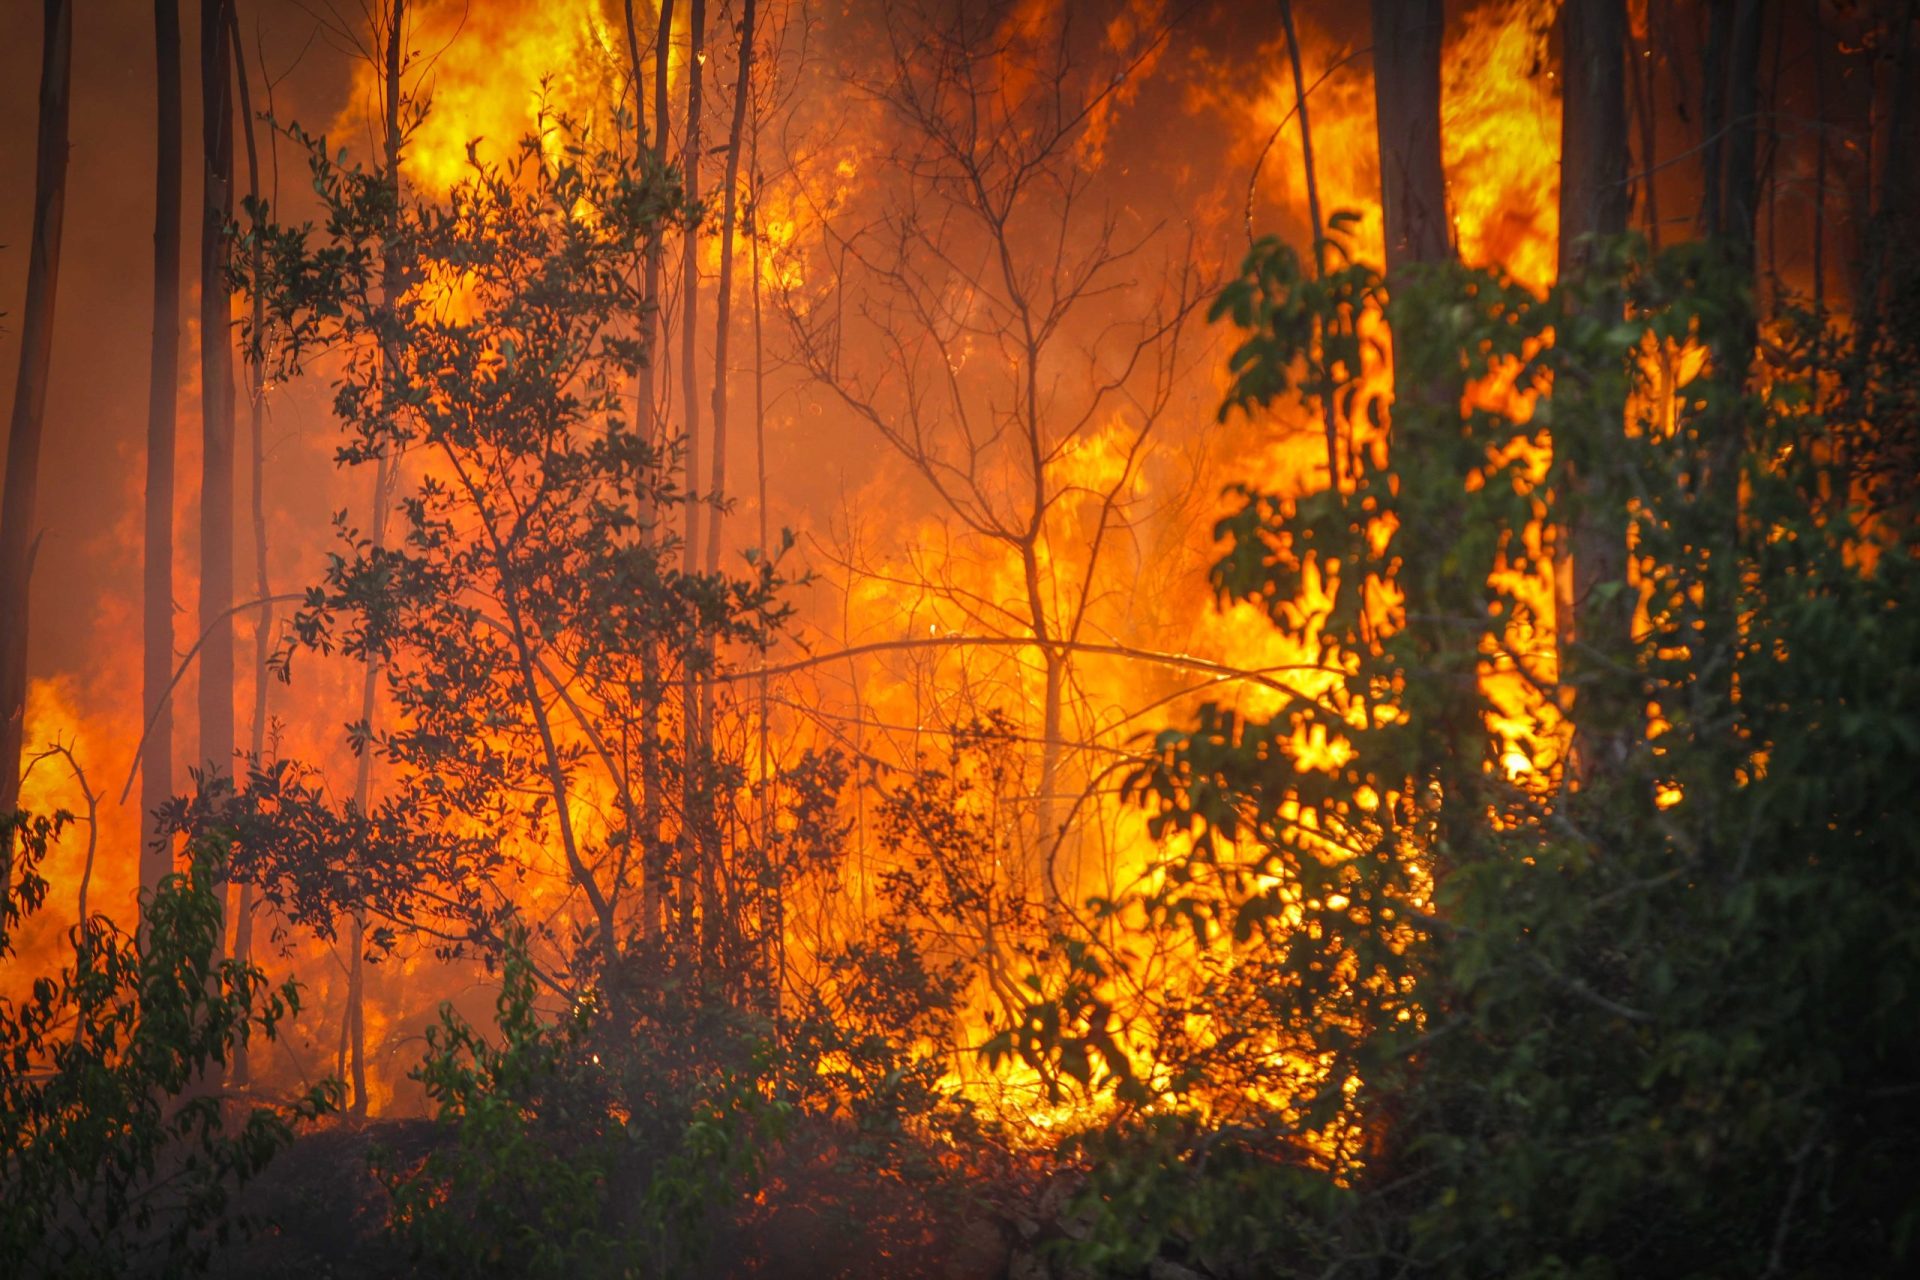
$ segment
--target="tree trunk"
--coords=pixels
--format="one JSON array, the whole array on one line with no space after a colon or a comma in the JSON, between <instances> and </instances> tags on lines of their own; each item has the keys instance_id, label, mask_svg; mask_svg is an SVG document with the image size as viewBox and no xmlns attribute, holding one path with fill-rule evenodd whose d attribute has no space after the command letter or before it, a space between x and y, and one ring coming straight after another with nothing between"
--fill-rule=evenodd
<instances>
[{"instance_id":1,"label":"tree trunk","mask_svg":"<svg viewBox=\"0 0 1920 1280\"><path fill-rule=\"evenodd\" d=\"M1281 0L1281 17L1287 41L1297 115L1301 137L1303 165L1311 229L1315 277L1325 276L1325 228L1322 218L1306 88L1291 0ZM1342 493L1341 445L1335 406L1330 396L1322 402L1322 415L1330 491L1336 495Z\"/></svg>"},{"instance_id":2,"label":"tree trunk","mask_svg":"<svg viewBox=\"0 0 1920 1280\"><path fill-rule=\"evenodd\" d=\"M728 358L731 321L731 289L739 165L754 49L755 0L744 0L737 81L726 164L718 282L714 379L712 391L713 434L712 449L712 487L717 496L725 497L728 406ZM706 569L710 574L718 571L723 510L717 501L710 509L706 545Z\"/></svg>"},{"instance_id":3,"label":"tree trunk","mask_svg":"<svg viewBox=\"0 0 1920 1280\"><path fill-rule=\"evenodd\" d=\"M406 2L393 0L387 30L375 33L382 39L384 175L397 216L400 189L402 68ZM356 907L350 919L346 1030L352 1086L351 1113L364 1117L368 1108L364 1020L365 912ZM370 659L363 670L359 717L367 736L357 762L354 804L359 815L370 815L372 800L373 729L377 708L378 662ZM371 505L371 539L375 553L384 548L393 463L384 452L377 462ZM400 267L393 245L394 230L389 231L384 255L382 281L382 303L391 307L401 291ZM390 348L382 346L383 394L392 395L397 365Z\"/></svg>"},{"instance_id":4,"label":"tree trunk","mask_svg":"<svg viewBox=\"0 0 1920 1280\"><path fill-rule=\"evenodd\" d=\"M228 275L230 247L226 230L232 214L233 148L229 0L201 0L202 133L204 152L200 258L201 382L203 437L201 486L199 618L205 637L200 660L198 760L211 776L231 772L235 741L234 714L233 558L234 420Z\"/></svg>"},{"instance_id":5,"label":"tree trunk","mask_svg":"<svg viewBox=\"0 0 1920 1280\"><path fill-rule=\"evenodd\" d=\"M1869 217L1866 259L1871 265L1868 282L1856 304L1863 334L1871 341L1891 303L1892 294L1913 242L1913 175L1905 168L1912 124L1912 35L1916 20L1920 20L1920 2L1907 0L1892 8L1892 51L1873 76L1872 139L1874 162L1869 169Z\"/></svg>"},{"instance_id":6,"label":"tree trunk","mask_svg":"<svg viewBox=\"0 0 1920 1280\"><path fill-rule=\"evenodd\" d=\"M663 266L664 239L656 233L646 250L643 331L647 341L649 368L638 428L642 435L658 445L653 420L661 380L665 377L665 367L657 357L662 344L658 308ZM654 88L653 155L655 164L664 169L668 148L670 45L674 0L662 0L654 48Z\"/></svg>"},{"instance_id":7,"label":"tree trunk","mask_svg":"<svg viewBox=\"0 0 1920 1280\"><path fill-rule=\"evenodd\" d=\"M264 507L264 372L262 354L265 298L258 284L264 273L264 244L257 233L251 247L251 310L247 365L250 438L250 508L256 566L256 591L262 603L255 625L251 728L248 757L251 767L258 767L264 760L268 707L270 635L274 616L267 560L267 540ZM250 201L257 212L261 194L259 162L255 124L237 15L229 8L233 66L245 142ZM250 962L254 907L253 884L250 878L240 883L234 921L233 956L243 963ZM250 1081L250 1059L245 1041L235 1046L232 1079L236 1085L245 1086Z\"/></svg>"},{"instance_id":8,"label":"tree trunk","mask_svg":"<svg viewBox=\"0 0 1920 1280\"><path fill-rule=\"evenodd\" d=\"M658 658L651 654L642 689L642 800L644 851L642 902L643 927L649 936L662 937L665 928L667 863L663 829L664 772L659 750L664 692L657 677ZM656 448L663 444L652 420L666 368L659 356L665 344L658 309L662 271L663 237L656 231L648 243L645 258L642 328L649 364L642 380L637 432ZM656 167L665 166L668 146L670 42L674 0L662 0L654 45L654 81L653 156Z\"/></svg>"},{"instance_id":9,"label":"tree trunk","mask_svg":"<svg viewBox=\"0 0 1920 1280\"><path fill-rule=\"evenodd\" d=\"M768 858L772 957L771 972L771 1013L776 1051L785 1050L783 1010L786 966L784 880L776 846L773 815L776 792L770 749L769 682L764 672L757 680L757 740L760 780L759 843ZM765 441L765 396L761 248L757 226L760 182L758 143L760 118L756 113L751 142L750 182L753 196L748 205L754 378L754 433L756 468L758 545L762 555L771 555Z\"/></svg>"},{"instance_id":10,"label":"tree trunk","mask_svg":"<svg viewBox=\"0 0 1920 1280\"><path fill-rule=\"evenodd\" d=\"M698 218L687 226L683 244L683 308L681 341L687 498L683 534L683 571L690 576L699 570L700 416L696 366L698 325ZM690 664L682 680L683 781L681 842L686 860L681 869L680 897L683 918L691 919L696 886L704 881L704 824L696 817L704 790L699 698ZM688 202L698 204L704 11L704 0L693 0L690 11L687 104L683 158L683 179ZM704 923L709 933L717 922L709 916ZM714 904L710 893L703 904L710 910Z\"/></svg>"},{"instance_id":11,"label":"tree trunk","mask_svg":"<svg viewBox=\"0 0 1920 1280\"><path fill-rule=\"evenodd\" d=\"M20 358L9 427L4 493L0 500L0 815L11 816L18 803L25 704L30 580L36 540L33 532L38 468L50 366L67 172L73 11L66 0L45 0L33 219L26 302L20 321ZM12 845L11 835L0 849L0 889L11 887ZM0 923L0 943L5 941L5 925Z\"/></svg>"},{"instance_id":12,"label":"tree trunk","mask_svg":"<svg viewBox=\"0 0 1920 1280\"><path fill-rule=\"evenodd\" d=\"M1389 448L1396 457L1421 460L1420 465L1401 467L1397 539L1408 548L1450 548L1460 545L1466 475L1461 468L1461 383L1431 351L1424 375L1410 375L1418 334L1402 332L1403 288L1415 267L1443 265L1454 259L1446 207L1440 124L1440 57L1445 27L1442 0L1373 0L1375 78L1390 323L1396 338ZM1415 644L1414 660L1431 674L1435 700L1414 712L1441 765L1432 776L1440 795L1434 856L1442 868L1470 836L1477 791L1485 785L1486 730L1479 684L1478 630L1485 618L1485 579L1453 568L1450 557L1436 575L1402 575L1408 634Z\"/></svg>"},{"instance_id":13,"label":"tree trunk","mask_svg":"<svg viewBox=\"0 0 1920 1280\"><path fill-rule=\"evenodd\" d=\"M179 363L182 152L182 102L181 35L178 0L155 0L157 120L152 327L148 408L143 561L143 710L150 725L149 743L141 758L141 845L138 884L149 895L172 868L171 837L160 828L153 814L172 795L173 712L168 694L173 665L173 512Z\"/></svg>"},{"instance_id":14,"label":"tree trunk","mask_svg":"<svg viewBox=\"0 0 1920 1280\"><path fill-rule=\"evenodd\" d=\"M1385 233L1386 267L1391 278L1411 264L1440 262L1452 256L1450 228L1447 216L1440 133L1440 57L1444 28L1444 0L1372 0L1376 105Z\"/></svg>"},{"instance_id":15,"label":"tree trunk","mask_svg":"<svg viewBox=\"0 0 1920 1280\"><path fill-rule=\"evenodd\" d=\"M1611 766L1625 741L1597 723L1624 710L1589 686L1622 667L1632 623L1631 596L1623 590L1603 591L1605 584L1625 584L1627 557L1625 487L1606 477L1609 461L1619 457L1625 422L1625 386L1620 370L1594 370L1598 395L1588 398L1578 419L1563 423L1554 441L1569 513L1556 540L1562 590L1557 602L1561 682L1587 704L1576 707L1573 767L1588 777ZM1559 275L1563 283L1575 284L1589 272L1596 243L1625 233L1629 211L1627 176L1628 133L1625 86L1627 27L1624 0L1570 0L1562 12L1564 51ZM1617 290L1604 290L1595 305L1610 317L1619 317L1623 303Z\"/></svg>"},{"instance_id":16,"label":"tree trunk","mask_svg":"<svg viewBox=\"0 0 1920 1280\"><path fill-rule=\"evenodd\" d=\"M1721 319L1702 335L1711 354L1710 374L1720 391L1701 423L1702 445L1698 493L1709 508L1708 520L1719 525L1738 545L1739 461L1745 444L1746 414L1741 400L1758 334L1752 300L1756 198L1757 81L1761 27L1761 0L1731 0L1712 7L1705 59L1702 120L1707 133L1702 146L1704 193L1702 212L1705 232L1718 250L1729 305ZM1738 633L1736 616L1738 591L1729 557L1725 565L1709 573L1701 605L1704 624L1696 689L1708 702L1696 710L1695 723L1706 724L1730 714Z\"/></svg>"}]
</instances>

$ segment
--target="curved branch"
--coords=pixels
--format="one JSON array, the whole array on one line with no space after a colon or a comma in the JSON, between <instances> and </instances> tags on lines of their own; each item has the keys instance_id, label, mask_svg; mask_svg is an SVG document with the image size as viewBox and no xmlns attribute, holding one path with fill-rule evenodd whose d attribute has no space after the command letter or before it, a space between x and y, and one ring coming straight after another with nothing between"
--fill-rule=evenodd
<instances>
[{"instance_id":1,"label":"curved branch","mask_svg":"<svg viewBox=\"0 0 1920 1280\"><path fill-rule=\"evenodd\" d=\"M277 603L303 601L306 597L301 593L280 593L236 604L221 613L210 622L181 661L150 714L136 747L118 803L125 804L150 735L161 709L167 705L178 683L215 629L235 614L254 608L267 607Z\"/></svg>"}]
</instances>

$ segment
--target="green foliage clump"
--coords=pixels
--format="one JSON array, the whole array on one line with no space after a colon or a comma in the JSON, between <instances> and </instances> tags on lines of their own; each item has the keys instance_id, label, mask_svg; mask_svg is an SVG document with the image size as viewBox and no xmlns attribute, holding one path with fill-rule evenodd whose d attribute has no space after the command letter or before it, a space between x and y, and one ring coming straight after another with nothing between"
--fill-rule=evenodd
<instances>
[{"instance_id":1,"label":"green foliage clump","mask_svg":"<svg viewBox=\"0 0 1920 1280\"><path fill-rule=\"evenodd\" d=\"M391 1225L425 1273L460 1276L495 1273L530 1277L667 1276L697 1274L717 1231L720 1212L759 1171L767 1146L786 1126L786 1106L769 1098L767 1053L738 1041L717 1052L673 1044L660 1026L619 1031L581 1002L550 1022L536 1008L536 977L522 931L509 937L497 1007L498 1044L492 1043L449 1008L428 1035L428 1053L415 1073L434 1104L446 1139L416 1167L395 1167L389 1156L380 1172L392 1201Z\"/></svg>"},{"instance_id":2,"label":"green foliage clump","mask_svg":"<svg viewBox=\"0 0 1920 1280\"><path fill-rule=\"evenodd\" d=\"M271 1040L300 1007L296 983L272 987L259 968L217 957L222 938L221 849L204 842L193 847L190 870L168 876L143 907L143 937L136 940L97 914L70 929L71 963L34 981L24 1000L0 999L0 1256L11 1274L77 1276L190 1273L205 1268L213 1249L246 1223L232 1212L234 1194L293 1140L295 1126L339 1107L339 1084L329 1080L287 1107L251 1107L239 1128L230 1131L217 1079L232 1052L257 1034ZM38 869L65 818L21 815L0 823L0 841L13 851L0 900L0 959L13 956L4 940L21 920L44 905L48 884Z\"/></svg>"},{"instance_id":3,"label":"green foliage clump","mask_svg":"<svg viewBox=\"0 0 1920 1280\"><path fill-rule=\"evenodd\" d=\"M1194 1119L1220 1095L1274 1086L1260 1074L1132 1072L1170 1084L1082 1143L1091 1231L1079 1257L1119 1275L1173 1255L1220 1273L1455 1276L1892 1274L1917 1247L1920 1035L1912 989L1920 964L1920 832L1903 812L1920 760L1920 548L1910 508L1888 500L1870 451L1902 428L1860 414L1899 401L1858 391L1909 376L1878 361L1897 342L1849 336L1790 312L1756 333L1745 285L1698 245L1647 258L1631 243L1601 253L1595 274L1538 297L1493 273L1451 267L1392 281L1353 261L1313 277L1279 241L1264 241L1215 309L1245 330L1229 404L1324 424L1338 485L1307 496L1250 492L1224 522L1217 589L1317 636L1338 684L1263 721L1214 706L1190 732L1164 734L1133 784L1160 831L1190 840L1138 906L1230 951L1264 1015L1230 1025L1316 1046L1318 1075L1226 1124ZM1483 679L1502 672L1538 689L1543 717L1570 719L1572 751L1531 771L1509 770ZM1629 566L1548 625L1506 571L1547 571L1597 526ZM1365 385L1371 312L1388 321L1397 386L1391 407ZM1294 764L1289 745L1303 726L1349 741L1353 758L1335 770ZM1535 398L1530 417L1462 391L1497 375ZM1679 372L1688 343L1706 349L1697 377ZM1035 1051L1086 1052L1065 1032ZM1552 450L1544 476L1531 468L1525 445ZM1331 602L1310 616L1302 603L1317 583Z\"/></svg>"}]
</instances>

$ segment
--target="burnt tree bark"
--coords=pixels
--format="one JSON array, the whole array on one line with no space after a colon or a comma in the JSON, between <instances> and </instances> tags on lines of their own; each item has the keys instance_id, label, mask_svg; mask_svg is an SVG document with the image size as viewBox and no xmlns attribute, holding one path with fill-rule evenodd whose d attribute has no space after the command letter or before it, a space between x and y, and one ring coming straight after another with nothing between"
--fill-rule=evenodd
<instances>
[{"instance_id":1,"label":"burnt tree bark","mask_svg":"<svg viewBox=\"0 0 1920 1280\"><path fill-rule=\"evenodd\" d=\"M43 45L36 158L34 213L26 298L20 325L20 357L9 426L4 493L0 504L0 814L11 816L18 804L25 705L30 581L36 543L34 524L39 457L45 414L63 226L68 150L72 33L72 10L66 0L46 0L43 11ZM11 885L11 834L0 848L0 885Z\"/></svg>"},{"instance_id":2,"label":"burnt tree bark","mask_svg":"<svg viewBox=\"0 0 1920 1280\"><path fill-rule=\"evenodd\" d=\"M173 666L173 513L179 365L182 156L182 51L178 0L155 0L156 73L156 161L152 319L147 431L143 563L143 704L150 742L141 759L141 845L138 881L143 892L152 893L172 867L171 841L152 815L172 794L173 710L168 696Z\"/></svg>"}]
</instances>

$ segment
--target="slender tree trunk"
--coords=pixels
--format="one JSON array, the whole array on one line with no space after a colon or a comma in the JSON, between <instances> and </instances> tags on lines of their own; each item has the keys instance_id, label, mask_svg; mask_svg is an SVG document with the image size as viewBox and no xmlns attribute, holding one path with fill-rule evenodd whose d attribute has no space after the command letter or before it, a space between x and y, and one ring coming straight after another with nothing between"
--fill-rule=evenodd
<instances>
[{"instance_id":1,"label":"slender tree trunk","mask_svg":"<svg viewBox=\"0 0 1920 1280\"><path fill-rule=\"evenodd\" d=\"M712 486L716 495L724 497L726 483L729 355L732 311L731 290L739 166L754 50L755 0L744 0L738 69L725 172L718 285L717 290L714 381L712 391ZM710 507L705 549L707 572L718 572L723 509L718 501Z\"/></svg>"},{"instance_id":2,"label":"slender tree trunk","mask_svg":"<svg viewBox=\"0 0 1920 1280\"><path fill-rule=\"evenodd\" d=\"M143 561L143 709L149 724L149 745L141 757L141 845L138 884L149 896L172 867L171 837L161 829L153 814L172 794L173 714L168 692L173 666L173 522L177 397L179 374L182 151L182 48L178 0L155 0L157 115L153 295L148 408Z\"/></svg>"},{"instance_id":3,"label":"slender tree trunk","mask_svg":"<svg viewBox=\"0 0 1920 1280\"><path fill-rule=\"evenodd\" d=\"M1703 90L1703 225L1725 271L1721 284L1728 304L1719 320L1702 335L1710 354L1710 377L1717 391L1700 423L1701 441L1697 491L1707 513L1699 536L1738 545L1739 468L1748 430L1743 398L1758 328L1751 296L1755 258L1757 87L1762 8L1760 0L1730 0L1711 8ZM1700 606L1703 624L1696 664L1694 723L1705 726L1732 717L1738 636L1738 587L1733 556L1710 560ZM1742 749L1728 741L1730 754Z\"/></svg>"},{"instance_id":4,"label":"slender tree trunk","mask_svg":"<svg viewBox=\"0 0 1920 1280\"><path fill-rule=\"evenodd\" d=\"M1912 124L1912 38L1916 21L1920 19L1920 0L1907 0L1892 8L1892 50L1884 65L1884 73L1874 76L1872 131L1875 162L1869 167L1869 218L1866 259L1871 265L1867 283L1855 305L1863 333L1871 342L1888 308L1899 272L1893 269L1912 246L1914 177L1906 168Z\"/></svg>"},{"instance_id":5,"label":"slender tree trunk","mask_svg":"<svg viewBox=\"0 0 1920 1280\"><path fill-rule=\"evenodd\" d=\"M643 674L641 715L642 819L644 846L642 904L643 926L651 937L665 935L667 860L663 829L664 772L660 752L660 723L665 694L658 677L660 665L657 652L649 655L648 670ZM660 356L667 343L660 321L659 305L664 239L656 230L646 249L642 325L649 362L644 376L637 428L642 437L657 448L663 445L653 419L667 368ZM653 161L657 167L665 167L668 146L670 45L674 0L662 0L654 43Z\"/></svg>"},{"instance_id":6,"label":"slender tree trunk","mask_svg":"<svg viewBox=\"0 0 1920 1280\"><path fill-rule=\"evenodd\" d=\"M258 285L264 270L264 245L256 232L251 243L251 272L253 281L247 363L250 440L250 509L256 567L256 593L263 602L255 625L252 711L248 758L250 768L257 768L264 760L268 707L270 635L274 616L267 560L267 540L264 507L264 369L262 361L265 298ZM261 189L256 131L243 50L236 13L229 8L234 73L245 142L250 202L257 213ZM244 963L251 959L254 901L254 887L250 878L240 883L234 923L234 958ZM244 1087L251 1080L248 1047L243 1041L234 1049L233 1082Z\"/></svg>"},{"instance_id":7,"label":"slender tree trunk","mask_svg":"<svg viewBox=\"0 0 1920 1280\"><path fill-rule=\"evenodd\" d=\"M1813 304L1816 315L1823 315L1825 310L1825 269L1826 203L1829 133L1827 111L1827 35L1818 9L1810 7L1806 13L1813 28L1812 57L1814 66L1816 139L1812 243Z\"/></svg>"},{"instance_id":8,"label":"slender tree trunk","mask_svg":"<svg viewBox=\"0 0 1920 1280\"><path fill-rule=\"evenodd\" d=\"M708 522L704 546L704 568L711 575L719 570L726 476L729 358L732 312L732 285L735 223L738 206L738 177L754 50L755 0L745 0L739 37L738 69L723 182L719 270L717 288L712 393L711 488L716 500L707 507ZM737 952L738 939L731 927L721 931L715 914L721 906L720 833L709 831L703 852L704 884L708 885L706 911L715 924L712 936L725 936L728 953ZM710 741L714 714L714 691L711 682L702 682L699 700L699 734L702 745Z\"/></svg>"},{"instance_id":9,"label":"slender tree trunk","mask_svg":"<svg viewBox=\"0 0 1920 1280\"><path fill-rule=\"evenodd\" d=\"M690 574L700 569L700 413L697 383L699 276L699 219L690 222L684 238L683 271L682 379L685 420L687 490L689 495L684 532L684 570ZM702 142L701 116L704 49L704 0L692 0L690 14L683 180L688 201L697 204L700 198L699 171Z\"/></svg>"},{"instance_id":10,"label":"slender tree trunk","mask_svg":"<svg viewBox=\"0 0 1920 1280\"><path fill-rule=\"evenodd\" d=\"M635 122L636 168L642 167L643 157L656 153L649 142L646 111L646 91L633 0L624 0L624 17L633 86ZM658 283L657 256L650 243L643 279L642 304L642 338L651 356L653 329L651 310L655 303ZM635 432L643 441L651 438L652 387L650 374L643 373L638 380L635 397ZM663 8L661 32L665 31L671 12L671 4L669 0ZM664 44L656 32L657 56L664 58Z\"/></svg>"},{"instance_id":11,"label":"slender tree trunk","mask_svg":"<svg viewBox=\"0 0 1920 1280\"><path fill-rule=\"evenodd\" d=\"M4 492L0 499L0 814L11 816L18 804L25 704L30 582L35 545L34 524L38 468L50 368L67 171L73 11L66 0L45 0L33 219L26 301L20 320L20 357L9 426ZM10 887L13 843L10 835L0 846L0 888ZM0 943L5 941L5 925L0 923Z\"/></svg>"},{"instance_id":12,"label":"slender tree trunk","mask_svg":"<svg viewBox=\"0 0 1920 1280\"><path fill-rule=\"evenodd\" d=\"M659 314L659 303L663 270L664 239L656 234L647 246L643 303L646 308L643 323L649 357L648 391L644 401L639 427L642 435L657 445L662 444L653 420L663 387L667 365L657 357L665 345ZM656 166L664 168L667 161L670 112L670 42L675 0L662 0L654 46L654 85L653 156Z\"/></svg>"},{"instance_id":13,"label":"slender tree trunk","mask_svg":"<svg viewBox=\"0 0 1920 1280\"><path fill-rule=\"evenodd\" d=\"M1575 708L1574 767L1589 777L1612 766L1625 740L1582 712L1590 708L1601 718L1621 711L1616 699L1590 696L1589 684L1622 667L1631 627L1631 596L1623 590L1604 590L1606 584L1624 584L1626 573L1626 487L1609 479L1606 468L1620 455L1625 419L1625 383L1619 370L1593 370L1597 395L1588 398L1578 419L1561 424L1554 441L1570 515L1556 539L1563 587L1557 610L1562 683L1587 704ZM1628 138L1626 102L1627 22L1624 0L1569 0L1562 12L1564 54L1559 276L1573 285L1589 273L1597 243L1625 233L1629 208L1626 165ZM1594 305L1617 318L1624 304L1616 291L1606 290Z\"/></svg>"},{"instance_id":14,"label":"slender tree trunk","mask_svg":"<svg viewBox=\"0 0 1920 1280\"><path fill-rule=\"evenodd\" d=\"M683 534L683 572L692 575L700 569L700 415L697 379L699 272L699 219L690 221L683 240L683 280L681 352L685 433L686 503ZM681 842L686 855L680 888L682 916L691 919L695 890L705 882L705 824L697 815L705 788L699 698L690 664L682 680L683 749L685 758ZM689 203L698 204L705 0L693 0L690 8L687 104L683 158L683 179ZM704 925L709 942L713 941L712 894L707 894L703 904L709 910Z\"/></svg>"},{"instance_id":15,"label":"slender tree trunk","mask_svg":"<svg viewBox=\"0 0 1920 1280\"><path fill-rule=\"evenodd\" d=\"M233 561L234 427L230 318L228 225L232 215L233 145L229 0L201 0L202 133L204 162L200 257L201 385L203 434L201 486L199 619L206 636L200 660L198 760L211 776L231 773L235 742L234 709Z\"/></svg>"},{"instance_id":16,"label":"slender tree trunk","mask_svg":"<svg viewBox=\"0 0 1920 1280\"><path fill-rule=\"evenodd\" d=\"M776 788L770 750L769 681L764 672L757 679L757 739L761 792L759 808L760 844L769 862L771 937L773 950L771 1011L776 1049L784 1048L784 982L786 969L784 879L775 837L773 818ZM762 556L771 556L766 463L761 241L758 231L758 207L761 187L758 148L760 117L756 114L752 131L750 175L752 198L748 207L751 283L754 384L754 422L757 498L757 539Z\"/></svg>"},{"instance_id":17,"label":"slender tree trunk","mask_svg":"<svg viewBox=\"0 0 1920 1280\"><path fill-rule=\"evenodd\" d=\"M636 157L649 151L644 82L642 76L643 64L639 47L633 0L624 0L624 21L629 55L635 115Z\"/></svg>"},{"instance_id":18,"label":"slender tree trunk","mask_svg":"<svg viewBox=\"0 0 1920 1280\"><path fill-rule=\"evenodd\" d=\"M1658 166L1656 126L1653 111L1655 94L1651 53L1654 42L1651 36L1652 14L1648 14L1649 36L1645 50L1628 34L1628 60L1634 96L1634 115L1640 142L1640 152L1636 159L1646 233L1651 250L1657 254L1662 246L1657 182Z\"/></svg>"},{"instance_id":19,"label":"slender tree trunk","mask_svg":"<svg viewBox=\"0 0 1920 1280\"><path fill-rule=\"evenodd\" d=\"M1311 229L1315 275L1319 277L1325 275L1325 226L1322 219L1306 89L1291 0L1282 0L1280 8L1288 49L1302 143L1303 164ZM1335 405L1331 398L1323 398L1323 422L1330 491L1338 496L1342 491L1341 451Z\"/></svg>"},{"instance_id":20,"label":"slender tree trunk","mask_svg":"<svg viewBox=\"0 0 1920 1280\"><path fill-rule=\"evenodd\" d=\"M406 13L405 0L392 0L387 29L382 32L384 173L396 218L400 191L402 68ZM356 908L350 917L346 1027L353 1092L351 1113L364 1117L369 1106L366 1070L365 1021L365 912ZM368 660L362 675L359 719L368 736L357 762L354 804L360 815L370 815L372 803L373 728L377 709L378 661ZM392 459L384 452L377 461L371 505L371 541L376 554L384 548L393 469ZM389 228L384 255L382 279L382 305L394 306L402 290L398 253L393 241L398 228ZM382 346L383 394L394 396L398 365L390 348Z\"/></svg>"},{"instance_id":21,"label":"slender tree trunk","mask_svg":"<svg viewBox=\"0 0 1920 1280\"><path fill-rule=\"evenodd\" d=\"M1441 262L1452 255L1446 204L1440 133L1440 56L1445 27L1443 0L1372 0L1377 126L1382 179L1387 271L1391 278L1410 264Z\"/></svg>"}]
</instances>

